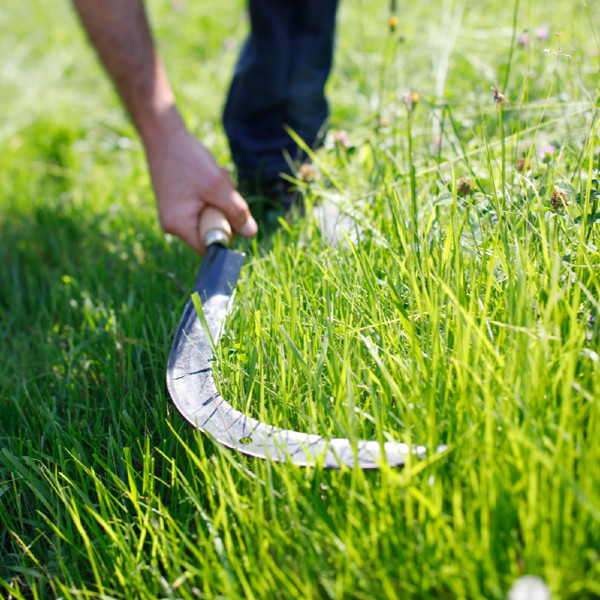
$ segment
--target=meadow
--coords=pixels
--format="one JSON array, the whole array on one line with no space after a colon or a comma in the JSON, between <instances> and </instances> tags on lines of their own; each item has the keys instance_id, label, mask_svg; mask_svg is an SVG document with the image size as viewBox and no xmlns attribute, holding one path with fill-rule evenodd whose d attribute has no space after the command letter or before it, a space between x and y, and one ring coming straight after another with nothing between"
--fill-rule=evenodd
<instances>
[{"instance_id":1,"label":"meadow","mask_svg":"<svg viewBox=\"0 0 600 600\"><path fill-rule=\"evenodd\" d=\"M218 446L184 422L169 399L164 379L171 340L202 261L179 241L161 232L140 142L66 1L34 0L0 6L0 420L0 598L187 599L199 598L506 599L516 579L533 574L546 582L555 600L600 598L600 343L600 6L593 2L548 0L445 0L398 5L394 23L386 0L341 2L335 66L328 87L331 104L330 134L295 182L305 195L306 216L266 215L258 237L234 244L247 255L214 368L223 395L235 407L272 425L329 436L449 447L398 468L328 470L253 459ZM219 116L236 56L248 28L242 0L149 0L148 6L156 37L188 126L226 167L232 167ZM358 225L333 245L311 210L324 203L335 205Z\"/></svg>"}]
</instances>

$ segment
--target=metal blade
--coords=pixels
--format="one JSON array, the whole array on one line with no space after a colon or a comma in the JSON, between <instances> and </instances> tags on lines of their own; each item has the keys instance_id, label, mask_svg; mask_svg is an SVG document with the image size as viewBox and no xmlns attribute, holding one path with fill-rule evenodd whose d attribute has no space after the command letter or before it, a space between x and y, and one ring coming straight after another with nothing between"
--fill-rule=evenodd
<instances>
[{"instance_id":1,"label":"metal blade","mask_svg":"<svg viewBox=\"0 0 600 600\"><path fill-rule=\"evenodd\" d=\"M187 304L176 332L167 365L167 383L170 395L179 412L193 425L218 442L241 453L265 459L290 462L302 466L319 464L327 468L356 465L364 469L378 468L384 463L390 466L403 465L409 454L422 459L427 452L424 446L409 446L403 443L368 441L358 441L353 444L347 439L328 439L318 435L280 429L249 417L232 407L218 392L213 376L211 340L207 336L191 300ZM199 293L209 331L216 345L239 275L244 256L215 244L210 247L194 288Z\"/></svg>"}]
</instances>

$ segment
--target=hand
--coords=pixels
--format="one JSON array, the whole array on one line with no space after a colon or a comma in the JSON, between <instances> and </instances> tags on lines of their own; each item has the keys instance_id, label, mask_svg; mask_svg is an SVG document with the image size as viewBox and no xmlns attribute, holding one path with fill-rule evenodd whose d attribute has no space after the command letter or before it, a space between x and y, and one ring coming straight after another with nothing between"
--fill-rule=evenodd
<instances>
[{"instance_id":1,"label":"hand","mask_svg":"<svg viewBox=\"0 0 600 600\"><path fill-rule=\"evenodd\" d=\"M218 166L209 151L182 127L146 149L149 167L156 198L161 226L165 232L177 235L194 250L203 255L207 252L199 238L198 231L199 216L206 205L212 205L222 210L228 218L234 232L244 237L250 237L257 233L257 225L250 212L249 207L234 187L226 171Z\"/></svg>"}]
</instances>

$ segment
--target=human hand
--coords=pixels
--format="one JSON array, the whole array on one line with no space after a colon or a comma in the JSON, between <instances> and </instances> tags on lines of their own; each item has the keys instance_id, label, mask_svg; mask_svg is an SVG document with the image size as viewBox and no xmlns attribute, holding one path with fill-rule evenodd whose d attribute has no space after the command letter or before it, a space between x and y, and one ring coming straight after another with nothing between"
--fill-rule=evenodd
<instances>
[{"instance_id":1,"label":"human hand","mask_svg":"<svg viewBox=\"0 0 600 600\"><path fill-rule=\"evenodd\" d=\"M164 231L178 236L195 251L204 255L206 250L198 235L199 216L206 205L216 206L226 214L234 232L244 237L250 237L257 233L257 225L251 214L247 204L236 190L226 171L218 166L210 152L183 128L163 137L160 142L145 146L152 182L156 197L160 222Z\"/></svg>"}]
</instances>

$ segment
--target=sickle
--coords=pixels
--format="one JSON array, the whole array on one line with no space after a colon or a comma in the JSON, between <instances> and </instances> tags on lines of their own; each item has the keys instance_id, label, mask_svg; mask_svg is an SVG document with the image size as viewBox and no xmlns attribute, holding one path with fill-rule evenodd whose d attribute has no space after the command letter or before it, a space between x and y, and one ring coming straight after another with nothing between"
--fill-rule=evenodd
<instances>
[{"instance_id":1,"label":"sickle","mask_svg":"<svg viewBox=\"0 0 600 600\"><path fill-rule=\"evenodd\" d=\"M213 377L213 348L217 343L239 275L244 255L230 250L226 246L231 238L231 231L224 215L210 206L201 214L200 235L208 249L194 288L201 301L204 324L200 320L192 298L186 305L174 338L167 365L167 386L174 404L186 420L219 443L244 454L264 459L289 462L301 466L321 465L326 468L352 467L356 465L364 469L375 469L381 465L400 466L405 463L409 454L423 459L427 452L425 446L411 446L398 442L358 441L353 444L347 438L330 439L317 435L277 428L252 418L233 408L219 393ZM440 445L436 452L443 452L446 448Z\"/></svg>"}]
</instances>

